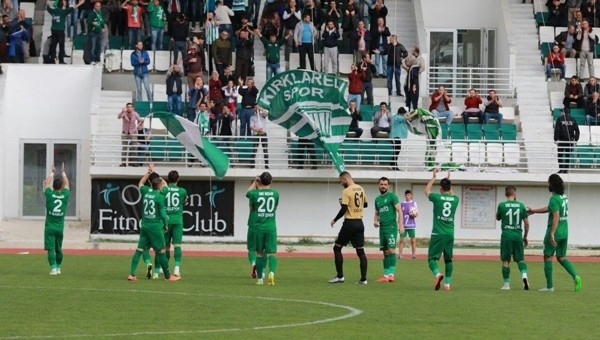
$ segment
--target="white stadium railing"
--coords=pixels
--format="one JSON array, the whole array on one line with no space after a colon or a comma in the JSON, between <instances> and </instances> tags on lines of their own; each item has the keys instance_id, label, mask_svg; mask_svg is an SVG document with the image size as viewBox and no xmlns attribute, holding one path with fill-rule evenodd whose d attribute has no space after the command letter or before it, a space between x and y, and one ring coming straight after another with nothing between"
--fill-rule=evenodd
<instances>
[{"instance_id":1,"label":"white stadium railing","mask_svg":"<svg viewBox=\"0 0 600 340\"><path fill-rule=\"evenodd\" d=\"M498 95L504 97L515 97L514 80L514 70L507 68L466 67L428 67L428 93L435 91L440 85L444 85L447 91L454 96L466 96L467 91L472 88L476 89L478 92L485 93L490 90L495 90Z\"/></svg>"}]
</instances>

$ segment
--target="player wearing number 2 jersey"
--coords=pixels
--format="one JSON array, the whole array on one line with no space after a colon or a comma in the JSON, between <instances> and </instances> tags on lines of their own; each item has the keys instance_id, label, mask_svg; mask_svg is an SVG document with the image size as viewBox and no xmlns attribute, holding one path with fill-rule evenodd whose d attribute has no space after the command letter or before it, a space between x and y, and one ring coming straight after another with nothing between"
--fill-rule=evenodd
<instances>
[{"instance_id":1,"label":"player wearing number 2 jersey","mask_svg":"<svg viewBox=\"0 0 600 340\"><path fill-rule=\"evenodd\" d=\"M437 174L439 170L434 168L432 179L427 183L425 190L425 194L433 204L433 224L428 253L428 264L435 277L434 282L434 289L439 290L444 275L439 270L437 262L443 253L445 265L445 290L450 290L450 285L452 276L453 266L452 260L453 256L454 230L454 221L455 213L459 203L459 197L453 194L451 182L449 176L441 180L440 185L441 189L441 193L435 193L431 192Z\"/></svg>"},{"instance_id":2,"label":"player wearing number 2 jersey","mask_svg":"<svg viewBox=\"0 0 600 340\"><path fill-rule=\"evenodd\" d=\"M153 165L150 164L147 172L140 180L138 184L142 197L142 217L140 225L140 233L137 248L132 258L130 270L129 281L137 281L136 274L136 269L140 258L145 250L151 247L154 249L160 265L165 275L165 279L169 281L178 281L180 277L170 275L167 258L165 252L165 243L164 232L168 222L168 218L165 209L165 199L161 192L161 190L165 183L157 174L151 181L152 188L144 185L153 172Z\"/></svg>"},{"instance_id":3,"label":"player wearing number 2 jersey","mask_svg":"<svg viewBox=\"0 0 600 340\"><path fill-rule=\"evenodd\" d=\"M168 177L168 186L163 186L162 193L165 198L165 202L166 212L169 219L167 230L165 233L166 252L167 262L170 258L170 249L172 244L174 248L174 266L173 275L180 276L180 270L182 254L181 246L183 233L183 218L184 206L187 200L187 190L178 186L179 179L179 175L177 171L174 170L169 172Z\"/></svg>"},{"instance_id":4,"label":"player wearing number 2 jersey","mask_svg":"<svg viewBox=\"0 0 600 340\"><path fill-rule=\"evenodd\" d=\"M527 237L529 229L529 222L526 208L523 203L516 200L516 188L513 186L506 186L505 191L506 201L500 203L497 208L496 219L501 222L501 230L500 255L502 263L502 274L504 283L501 289L506 290L510 290L510 268L509 266L511 258L516 262L521 273L524 289L529 291L529 284L527 274L527 266L524 260L524 247L528 244ZM522 225L524 222L524 236Z\"/></svg>"},{"instance_id":5,"label":"player wearing number 2 jersey","mask_svg":"<svg viewBox=\"0 0 600 340\"><path fill-rule=\"evenodd\" d=\"M542 291L554 291L553 282L553 274L552 257L556 254L557 260L573 278L576 292L580 291L582 286L581 277L577 273L572 263L566 258L568 234L568 199L564 192L564 183L561 177L557 174L551 174L548 179L548 187L552 195L547 206L535 209L528 208L528 214L541 213L549 213L548 220L548 225L544 241L544 270L546 281L546 287L539 290Z\"/></svg>"},{"instance_id":6,"label":"player wearing number 2 jersey","mask_svg":"<svg viewBox=\"0 0 600 340\"><path fill-rule=\"evenodd\" d=\"M50 275L57 275L61 274L61 266L63 257L62 246L64 231L64 223L70 192L68 179L64 169L64 162L61 169L61 178L54 178L55 172L55 168L53 164L52 170L44 182L44 191L46 202L46 214L44 234L44 248L47 252L48 261L51 269Z\"/></svg>"},{"instance_id":7,"label":"player wearing number 2 jersey","mask_svg":"<svg viewBox=\"0 0 600 340\"><path fill-rule=\"evenodd\" d=\"M329 280L329 283L343 283L345 279L343 273L343 257L341 249L349 243L356 249L356 253L360 261L360 267L361 277L357 284L367 284L367 259L364 250L364 225L362 220L364 213L364 209L368 204L367 196L363 188L355 183L349 173L345 171L339 175L340 183L344 188L340 201L341 209L330 224L332 228L339 219L344 217L344 221L336 240L333 249L337 274L336 276Z\"/></svg>"},{"instance_id":8,"label":"player wearing number 2 jersey","mask_svg":"<svg viewBox=\"0 0 600 340\"><path fill-rule=\"evenodd\" d=\"M253 227L254 242L257 255L256 264L256 269L258 278L257 285L263 285L263 271L266 267L268 262L269 271L268 280L268 285L275 285L275 275L277 264L276 251L277 253L277 240L276 211L279 200L279 192L270 188L272 177L269 172L264 172L258 176L248 189L246 196L249 200L250 206L250 213L254 217L248 220L254 225L248 227Z\"/></svg>"}]
</instances>

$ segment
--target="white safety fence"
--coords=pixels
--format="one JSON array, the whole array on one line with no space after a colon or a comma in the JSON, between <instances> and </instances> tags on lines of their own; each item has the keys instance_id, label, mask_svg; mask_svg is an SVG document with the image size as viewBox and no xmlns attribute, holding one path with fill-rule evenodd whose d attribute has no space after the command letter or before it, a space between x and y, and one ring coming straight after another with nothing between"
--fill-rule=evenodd
<instances>
[{"instance_id":1,"label":"white safety fence","mask_svg":"<svg viewBox=\"0 0 600 340\"><path fill-rule=\"evenodd\" d=\"M446 90L453 96L466 96L467 91L472 88L476 89L478 92L485 93L490 90L494 89L499 96L511 98L515 96L514 79L514 71L510 68L465 67L428 67L428 93L432 93L441 85L445 86Z\"/></svg>"}]
</instances>

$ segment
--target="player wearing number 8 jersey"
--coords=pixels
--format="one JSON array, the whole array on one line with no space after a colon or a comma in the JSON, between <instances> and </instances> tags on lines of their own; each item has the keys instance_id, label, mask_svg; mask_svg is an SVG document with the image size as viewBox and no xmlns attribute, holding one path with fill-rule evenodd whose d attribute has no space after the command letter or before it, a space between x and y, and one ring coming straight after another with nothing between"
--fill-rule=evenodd
<instances>
[{"instance_id":1,"label":"player wearing number 8 jersey","mask_svg":"<svg viewBox=\"0 0 600 340\"><path fill-rule=\"evenodd\" d=\"M523 203L516 200L516 188L513 186L506 186L505 191L506 201L500 203L497 208L496 219L501 222L501 230L500 255L502 263L503 290L510 290L510 268L509 266L511 258L516 262L521 273L524 289L529 291L529 284L527 274L527 266L524 260L524 247L528 244L527 237L529 229L529 224L526 207ZM522 225L524 222L524 236Z\"/></svg>"},{"instance_id":2,"label":"player wearing number 8 jersey","mask_svg":"<svg viewBox=\"0 0 600 340\"><path fill-rule=\"evenodd\" d=\"M255 179L248 189L246 196L249 200L250 206L250 213L254 217L248 221L252 224L254 239L255 248L257 253L256 268L258 278L257 285L263 285L263 271L267 266L267 261L269 266L268 285L275 285L275 275L277 264L277 260L276 256L277 248L276 210L279 202L279 192L270 188L272 177L269 172L264 172Z\"/></svg>"},{"instance_id":3,"label":"player wearing number 8 jersey","mask_svg":"<svg viewBox=\"0 0 600 340\"><path fill-rule=\"evenodd\" d=\"M349 173L345 171L339 175L340 183L344 188L340 201L341 207L339 212L330 224L332 228L339 219L344 217L344 221L335 242L333 249L337 274L336 276L329 280L329 283L340 283L344 282L343 267L343 257L341 249L349 243L356 249L356 253L360 261L360 267L361 277L357 284L367 284L367 259L364 250L364 225L362 219L364 213L364 209L368 206L366 193L362 187L354 183L353 179Z\"/></svg>"},{"instance_id":4,"label":"player wearing number 8 jersey","mask_svg":"<svg viewBox=\"0 0 600 340\"><path fill-rule=\"evenodd\" d=\"M552 193L548 205L544 207L534 209L528 208L528 214L541 213L549 213L547 230L544 239L544 270L546 281L546 287L539 290L542 291L554 291L553 282L553 274L552 257L556 254L557 260L573 278L576 292L580 291L582 286L581 277L577 273L572 263L566 258L568 234L568 199L564 192L564 183L561 177L557 174L551 174L548 179L548 189Z\"/></svg>"},{"instance_id":5,"label":"player wearing number 8 jersey","mask_svg":"<svg viewBox=\"0 0 600 340\"><path fill-rule=\"evenodd\" d=\"M398 228L400 228L400 233L404 233L403 220L403 215L398 197L395 193L388 191L389 185L389 179L385 177L381 177L378 182L379 190L381 195L375 198L375 209L374 224L375 228L379 228L380 248L383 251L384 257L383 261L384 275L376 281L379 282L395 282L395 277L396 260L395 249L397 244Z\"/></svg>"},{"instance_id":6,"label":"player wearing number 8 jersey","mask_svg":"<svg viewBox=\"0 0 600 340\"><path fill-rule=\"evenodd\" d=\"M136 269L140 258L145 250L151 247L154 249L160 265L165 275L165 279L169 281L178 281L180 277L170 275L167 258L165 252L165 240L164 235L165 229L168 224L168 218L165 209L165 199L161 192L161 190L165 183L157 174L151 181L152 188L144 185L153 172L153 165L150 164L147 172L140 180L138 184L142 197L142 217L140 225L140 233L137 248L132 258L130 270L129 281L137 281L136 274Z\"/></svg>"},{"instance_id":7,"label":"player wearing number 8 jersey","mask_svg":"<svg viewBox=\"0 0 600 340\"><path fill-rule=\"evenodd\" d=\"M44 233L44 248L47 252L48 261L51 269L50 275L57 275L61 274L61 266L63 257L62 246L64 231L64 223L70 192L68 179L64 169L64 162L61 169L61 178L54 178L55 172L55 168L52 164L52 170L44 182L44 191L46 202L46 215Z\"/></svg>"},{"instance_id":8,"label":"player wearing number 8 jersey","mask_svg":"<svg viewBox=\"0 0 600 340\"><path fill-rule=\"evenodd\" d=\"M438 291L444 276L439 270L437 262L443 253L445 265L445 289L450 291L450 286L452 275L453 265L454 221L455 213L459 203L459 197L453 194L451 182L449 176L441 180L440 185L440 193L431 192L436 176L439 170L434 168L432 177L425 187L425 194L433 204L433 224L428 253L428 264L435 277L434 282L434 289Z\"/></svg>"},{"instance_id":9,"label":"player wearing number 8 jersey","mask_svg":"<svg viewBox=\"0 0 600 340\"><path fill-rule=\"evenodd\" d=\"M180 276L180 270L182 254L181 246L183 233L183 216L184 206L187 200L187 190L178 186L179 179L179 175L177 171L174 170L169 172L168 177L168 186L163 186L162 193L165 198L165 205L168 218L168 226L165 234L166 250L165 254L168 262L170 258L170 249L172 244L174 248L174 266L173 275Z\"/></svg>"}]
</instances>

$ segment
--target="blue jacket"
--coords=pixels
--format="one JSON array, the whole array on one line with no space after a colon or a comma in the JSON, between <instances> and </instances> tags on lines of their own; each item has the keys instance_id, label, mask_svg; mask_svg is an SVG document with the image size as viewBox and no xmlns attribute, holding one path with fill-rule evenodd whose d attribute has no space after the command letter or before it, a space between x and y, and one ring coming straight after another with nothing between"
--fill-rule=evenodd
<instances>
[{"instance_id":1,"label":"blue jacket","mask_svg":"<svg viewBox=\"0 0 600 340\"><path fill-rule=\"evenodd\" d=\"M145 49L138 52L137 50L131 53L131 63L134 68L133 72L135 76L141 77L148 73L148 66L150 63L150 58L148 53ZM143 62L138 61L141 58L143 58Z\"/></svg>"}]
</instances>

